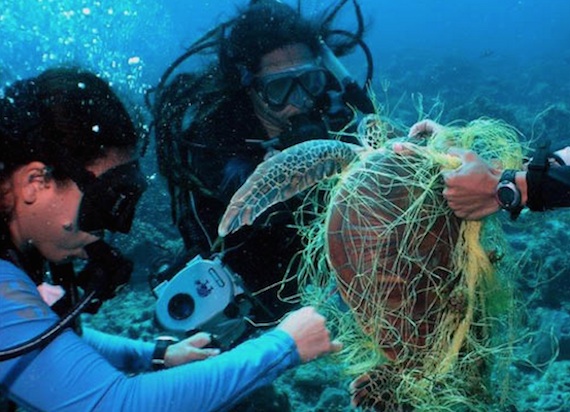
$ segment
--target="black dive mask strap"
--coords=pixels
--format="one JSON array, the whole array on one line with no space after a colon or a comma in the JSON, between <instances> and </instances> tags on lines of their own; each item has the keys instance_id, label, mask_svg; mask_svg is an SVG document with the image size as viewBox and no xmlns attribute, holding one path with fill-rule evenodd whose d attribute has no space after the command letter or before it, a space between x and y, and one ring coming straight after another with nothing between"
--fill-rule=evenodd
<instances>
[{"instance_id":1,"label":"black dive mask strap","mask_svg":"<svg viewBox=\"0 0 570 412\"><path fill-rule=\"evenodd\" d=\"M546 139L540 143L531 161L528 165L527 174L528 197L527 204L528 208L535 211L542 211L547 209L544 204L543 187L544 187L543 183L549 168L549 162L550 140Z\"/></svg>"}]
</instances>

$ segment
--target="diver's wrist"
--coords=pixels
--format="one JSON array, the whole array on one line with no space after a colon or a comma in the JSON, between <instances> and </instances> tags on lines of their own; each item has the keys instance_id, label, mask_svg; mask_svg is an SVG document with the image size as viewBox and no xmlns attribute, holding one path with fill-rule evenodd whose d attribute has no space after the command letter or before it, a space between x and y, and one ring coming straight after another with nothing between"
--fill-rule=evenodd
<instances>
[{"instance_id":1,"label":"diver's wrist","mask_svg":"<svg viewBox=\"0 0 570 412\"><path fill-rule=\"evenodd\" d=\"M152 356L152 360L151 362L153 371L162 370L168 368L169 366L166 361L166 357L168 348L175 343L179 341L173 337L165 336L156 339L155 347Z\"/></svg>"}]
</instances>

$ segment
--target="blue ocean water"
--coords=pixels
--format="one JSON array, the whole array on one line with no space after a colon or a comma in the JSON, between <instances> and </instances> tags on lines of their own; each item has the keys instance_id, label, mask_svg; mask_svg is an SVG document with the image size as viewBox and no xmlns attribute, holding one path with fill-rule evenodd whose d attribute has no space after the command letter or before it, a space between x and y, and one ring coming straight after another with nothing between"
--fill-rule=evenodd
<instances>
[{"instance_id":1,"label":"blue ocean water","mask_svg":"<svg viewBox=\"0 0 570 412\"><path fill-rule=\"evenodd\" d=\"M570 28L566 21L570 15L570 3L564 0L399 0L360 0L368 28L366 40L374 55L376 89L387 80L394 86L394 96L398 98L400 93L421 93L432 97L442 94L454 104L469 98L476 88L488 85L492 88L487 95L525 105L529 87L540 85L554 99L567 97L570 80ZM9 83L15 79L35 74L48 67L71 62L91 68L121 87L125 85L134 101L147 88L155 85L168 64L204 32L234 14L236 7L247 3L239 0L202 1L178 0L151 1L137 0L3 0L0 15L0 83ZM326 8L332 2L320 0L304 0L302 4L303 13L310 16ZM364 71L362 55L345 59L346 66L358 76ZM338 27L355 27L350 3L338 20ZM530 103L538 105L553 103L535 101L532 95Z\"/></svg>"}]
</instances>

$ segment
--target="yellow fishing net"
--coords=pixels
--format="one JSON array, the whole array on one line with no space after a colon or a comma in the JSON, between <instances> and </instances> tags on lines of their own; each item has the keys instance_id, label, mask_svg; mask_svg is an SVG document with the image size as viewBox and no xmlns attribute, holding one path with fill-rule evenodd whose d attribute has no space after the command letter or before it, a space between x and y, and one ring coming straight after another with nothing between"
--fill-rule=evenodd
<instances>
[{"instance_id":1,"label":"yellow fishing net","mask_svg":"<svg viewBox=\"0 0 570 412\"><path fill-rule=\"evenodd\" d=\"M327 317L345 346L340 356L347 374L359 378L355 389L362 407L386 411L411 410L439 411L488 410L488 362L490 358L510 351L508 342L497 343L491 332L504 314L492 312L490 307L509 296L508 285L489 258L493 239L500 239L497 229L485 230L489 222L462 221L455 217L442 197L443 183L442 172L459 167L459 158L447 155L449 146L473 150L489 162L499 162L502 168L521 168L522 150L516 131L501 121L480 119L463 126L447 127L422 142L422 147L409 154L395 154L386 140L388 124L379 117L370 116L361 123L359 134L369 147L337 180L321 183L318 201L309 195L303 214L312 209L317 218L308 224L298 226L307 244L301 255L301 267L298 276L303 303L317 306ZM325 195L326 210L321 210L323 191Z\"/></svg>"}]
</instances>

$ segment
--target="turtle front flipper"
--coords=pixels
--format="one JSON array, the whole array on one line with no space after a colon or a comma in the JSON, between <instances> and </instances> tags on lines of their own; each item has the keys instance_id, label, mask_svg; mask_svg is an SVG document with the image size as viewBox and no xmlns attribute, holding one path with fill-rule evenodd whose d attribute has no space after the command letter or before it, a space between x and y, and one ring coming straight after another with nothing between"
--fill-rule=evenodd
<instances>
[{"instance_id":1,"label":"turtle front flipper","mask_svg":"<svg viewBox=\"0 0 570 412\"><path fill-rule=\"evenodd\" d=\"M237 191L232 198L222 218L218 228L218 232L221 238L245 225L251 225L259 215L272 206L289 199L320 181L339 173L356 158L357 154L362 148L356 145L333 140L310 140L288 148L260 164L253 173Z\"/></svg>"}]
</instances>

